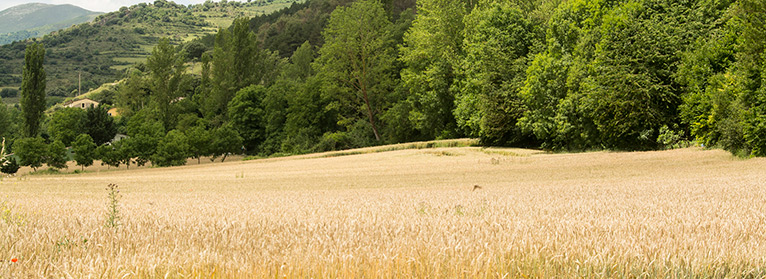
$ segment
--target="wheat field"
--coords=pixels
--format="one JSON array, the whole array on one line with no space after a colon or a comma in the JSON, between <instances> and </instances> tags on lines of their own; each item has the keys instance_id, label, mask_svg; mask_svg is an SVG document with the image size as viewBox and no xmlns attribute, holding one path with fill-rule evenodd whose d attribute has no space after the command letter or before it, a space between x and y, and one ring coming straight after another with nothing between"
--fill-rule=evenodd
<instances>
[{"instance_id":1,"label":"wheat field","mask_svg":"<svg viewBox=\"0 0 766 279\"><path fill-rule=\"evenodd\" d=\"M685 149L659 152L551 154L519 149L485 149L474 147L399 150L343 156L290 157L163 168L147 168L62 175L31 175L0 180L0 278L393 278L502 278L643 277L762 278L766 276L766 159L738 159L721 150ZM109 204L106 187L112 182L119 186L117 227L106 226Z\"/></svg>"}]
</instances>

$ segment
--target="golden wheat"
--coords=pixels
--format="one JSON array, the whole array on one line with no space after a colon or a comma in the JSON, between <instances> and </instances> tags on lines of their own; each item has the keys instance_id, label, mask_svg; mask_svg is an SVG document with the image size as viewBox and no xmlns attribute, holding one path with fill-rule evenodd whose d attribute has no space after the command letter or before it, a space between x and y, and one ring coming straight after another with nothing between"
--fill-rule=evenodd
<instances>
[{"instance_id":1,"label":"golden wheat","mask_svg":"<svg viewBox=\"0 0 766 279\"><path fill-rule=\"evenodd\" d=\"M0 185L4 205L0 223L0 278L54 277L135 278L164 277L221 278L299 277L361 278L420 277L434 278L477 277L766 277L766 159L737 160L724 152L687 149L661 152L558 154L543 154L525 150L463 147L403 150L338 157L301 158L296 157L211 164L52 176L40 175L3 179ZM108 199L104 188L110 183L117 183L121 191L119 201L120 225L116 228L106 227Z\"/></svg>"}]
</instances>

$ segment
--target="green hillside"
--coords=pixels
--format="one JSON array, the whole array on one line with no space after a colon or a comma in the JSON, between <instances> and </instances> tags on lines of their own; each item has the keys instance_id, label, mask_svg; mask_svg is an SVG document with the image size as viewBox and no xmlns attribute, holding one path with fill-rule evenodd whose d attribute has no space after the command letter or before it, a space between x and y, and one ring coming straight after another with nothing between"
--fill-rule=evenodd
<instances>
[{"instance_id":1,"label":"green hillside","mask_svg":"<svg viewBox=\"0 0 766 279\"><path fill-rule=\"evenodd\" d=\"M179 44L217 32L218 27L226 27L236 17L254 17L288 6L297 0L253 1L249 3L233 2L208 2L204 4L186 6L163 0L159 0L151 4L143 3L129 7L123 7L118 11L97 16L92 22L84 23L37 38L0 46L0 62L4 67L0 68L0 87L20 87L25 46L33 41L42 42L46 48L47 94L53 96L75 96L78 90L78 76L82 76L82 91L98 87L102 84L109 83L122 78L124 69L139 62L143 62L160 37L169 37L174 44Z\"/></svg>"},{"instance_id":2,"label":"green hillside","mask_svg":"<svg viewBox=\"0 0 766 279\"><path fill-rule=\"evenodd\" d=\"M28 38L39 37L51 32L77 24L90 21L102 13L90 11L73 5L53 5L37 3L32 3L15 6L0 12L0 44L7 44L19 40L23 40Z\"/></svg>"}]
</instances>

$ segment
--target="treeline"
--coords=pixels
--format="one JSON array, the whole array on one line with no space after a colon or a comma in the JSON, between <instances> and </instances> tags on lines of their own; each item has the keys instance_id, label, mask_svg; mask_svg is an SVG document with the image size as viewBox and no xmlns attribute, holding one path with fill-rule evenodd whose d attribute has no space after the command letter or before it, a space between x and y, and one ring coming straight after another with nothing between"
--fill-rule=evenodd
<instances>
[{"instance_id":1,"label":"treeline","mask_svg":"<svg viewBox=\"0 0 766 279\"><path fill-rule=\"evenodd\" d=\"M256 18L250 22L257 39L235 39L254 49L249 55L239 47L225 48L226 30L217 37L196 91L206 103L220 97L212 114L201 101L198 115L211 126L231 125L242 135L249 154L297 153L407 141L471 136L480 138L484 144L538 147L551 150L588 150L592 149L645 150L686 146L696 143L712 147L717 146L743 156L766 156L764 61L766 4L761 1L678 1L656 0L632 1L492 1L420 0L414 8L407 9L408 1L310 1L269 20ZM331 3L340 4L325 22L297 30L295 22L322 22L320 10ZM297 37L305 42L285 59L279 59L285 47L295 43ZM220 60L224 53L242 65L257 65L251 70ZM316 25L322 26L320 39L314 39ZM233 37L245 37L243 30ZM235 78L239 74L254 78Z\"/></svg>"},{"instance_id":2,"label":"treeline","mask_svg":"<svg viewBox=\"0 0 766 279\"><path fill-rule=\"evenodd\" d=\"M117 127L140 145L132 159L151 160L168 141L186 157L210 154L216 140L233 139L223 154L243 151L253 155L294 154L409 141L477 136L486 145L542 147L551 150L588 150L593 149L646 150L685 146L697 142L709 147L718 146L744 156L766 156L766 99L764 59L766 4L760 1L582 1L499 1L419 0L415 8L406 8L406 1L363 0L336 7L322 27L321 40L311 42L311 30L295 33L305 41L287 57L267 47L270 36L258 37L251 27L268 28L244 19L236 19L232 27L218 32L210 49L200 51L200 72L189 74L187 46L174 47L165 39L157 45L148 61L132 69L127 80L115 91L115 106L123 111ZM333 4L330 0L309 1L304 7ZM199 140L203 151L193 152L191 140ZM306 10L301 8L282 15L292 18ZM179 159L168 165L185 163Z\"/></svg>"}]
</instances>

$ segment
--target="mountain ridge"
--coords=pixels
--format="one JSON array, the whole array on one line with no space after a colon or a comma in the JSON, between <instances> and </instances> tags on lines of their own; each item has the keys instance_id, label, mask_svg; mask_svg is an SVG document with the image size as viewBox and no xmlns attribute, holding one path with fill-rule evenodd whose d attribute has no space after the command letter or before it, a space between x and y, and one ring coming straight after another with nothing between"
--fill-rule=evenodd
<instances>
[{"instance_id":1,"label":"mountain ridge","mask_svg":"<svg viewBox=\"0 0 766 279\"><path fill-rule=\"evenodd\" d=\"M85 9L71 4L64 4L58 5L39 3L29 3L11 7L4 10L0 11L0 44L4 44L35 37L40 37L57 30L93 20L97 16L104 13L90 11Z\"/></svg>"}]
</instances>

